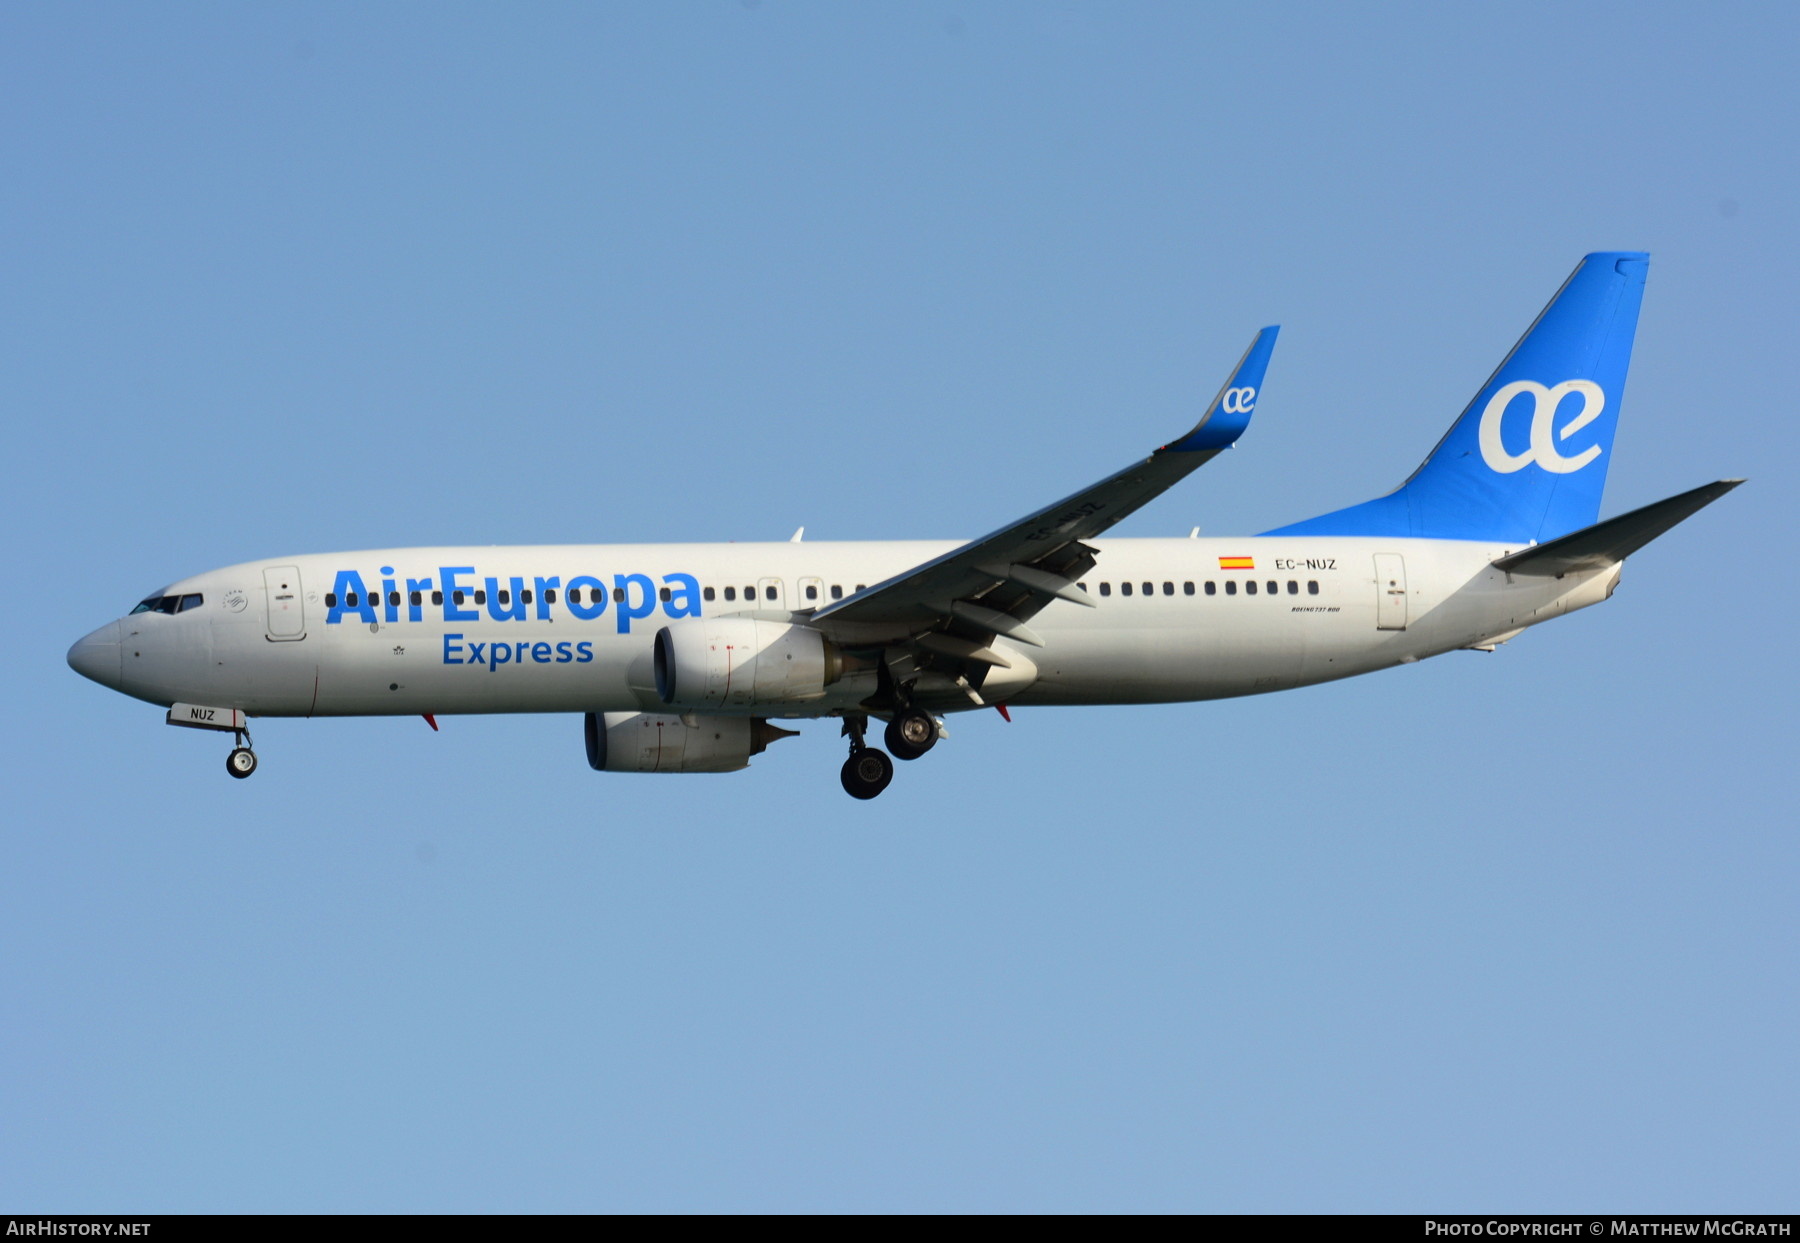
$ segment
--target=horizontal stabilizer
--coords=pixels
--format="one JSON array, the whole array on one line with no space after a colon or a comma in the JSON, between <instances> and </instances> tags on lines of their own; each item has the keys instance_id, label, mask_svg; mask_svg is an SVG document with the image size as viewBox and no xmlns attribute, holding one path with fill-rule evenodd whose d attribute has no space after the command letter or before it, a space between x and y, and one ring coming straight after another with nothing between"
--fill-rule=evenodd
<instances>
[{"instance_id":1,"label":"horizontal stabilizer","mask_svg":"<svg viewBox=\"0 0 1800 1243\"><path fill-rule=\"evenodd\" d=\"M1494 566L1510 574L1551 577L1570 572L1602 569L1619 562L1743 482L1742 478L1714 482L1493 561Z\"/></svg>"}]
</instances>

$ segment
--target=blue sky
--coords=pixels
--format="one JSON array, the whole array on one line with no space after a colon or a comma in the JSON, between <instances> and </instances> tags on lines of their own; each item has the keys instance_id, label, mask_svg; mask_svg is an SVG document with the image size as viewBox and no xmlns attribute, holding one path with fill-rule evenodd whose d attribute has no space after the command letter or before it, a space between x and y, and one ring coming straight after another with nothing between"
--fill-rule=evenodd
<instances>
[{"instance_id":1,"label":"blue sky","mask_svg":"<svg viewBox=\"0 0 1800 1243\"><path fill-rule=\"evenodd\" d=\"M845 5L733 2L625 6L13 5L0 12L0 364L13 451L1 502L16 601L2 625L17 694L2 726L9 801L0 843L0 1205L10 1211L654 1210L1791 1211L1800 1166L1794 769L1793 541L1797 22L1780 5ZM841 794L835 730L815 724L733 776L660 779L590 773L573 717L264 722L254 780L229 780L221 743L75 676L67 645L172 578L251 558L413 544L815 538L970 537L1069 492L1184 430L1260 324L1284 325L1255 423L1238 448L1132 519L1120 535L1255 532L1385 492L1419 460L1584 252L1644 248L1654 256L1605 512L1736 474L1751 482L1631 560L1615 599L1503 647L1281 696L1195 706L974 715L870 805Z\"/></svg>"}]
</instances>

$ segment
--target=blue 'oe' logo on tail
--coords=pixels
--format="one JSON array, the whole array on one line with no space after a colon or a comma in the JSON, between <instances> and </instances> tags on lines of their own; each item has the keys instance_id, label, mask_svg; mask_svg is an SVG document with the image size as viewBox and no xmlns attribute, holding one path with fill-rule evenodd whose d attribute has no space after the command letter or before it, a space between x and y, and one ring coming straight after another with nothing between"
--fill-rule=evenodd
<instances>
[{"instance_id":1,"label":"blue 'oe' logo on tail","mask_svg":"<svg viewBox=\"0 0 1800 1243\"><path fill-rule=\"evenodd\" d=\"M1638 252L1603 252L1586 256L1422 465L1398 490L1384 497L1273 531L1267 534L1355 535L1479 540L1520 544L1547 540L1594 523L1598 517L1649 260Z\"/></svg>"},{"instance_id":2,"label":"blue 'oe' logo on tail","mask_svg":"<svg viewBox=\"0 0 1800 1243\"><path fill-rule=\"evenodd\" d=\"M1600 445L1592 445L1572 456L1563 456L1555 445L1594 421L1605 407L1607 397L1599 385L1590 380L1567 380L1551 388L1532 380L1518 380L1504 386L1494 393L1483 410L1478 433L1481 456L1491 470L1503 474L1511 474L1535 462L1538 466L1553 473L1566 474L1582 469L1602 454ZM1502 423L1516 396L1531 395L1528 448L1520 454L1509 453L1505 446ZM1574 414L1552 435L1553 424L1564 396L1578 394L1582 401Z\"/></svg>"}]
</instances>

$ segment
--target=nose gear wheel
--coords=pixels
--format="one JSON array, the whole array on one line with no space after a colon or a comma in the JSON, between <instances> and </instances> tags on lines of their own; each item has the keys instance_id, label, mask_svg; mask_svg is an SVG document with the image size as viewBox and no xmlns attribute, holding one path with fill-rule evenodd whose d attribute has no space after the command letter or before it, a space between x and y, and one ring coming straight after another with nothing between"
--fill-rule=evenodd
<instances>
[{"instance_id":1,"label":"nose gear wheel","mask_svg":"<svg viewBox=\"0 0 1800 1243\"><path fill-rule=\"evenodd\" d=\"M258 763L248 731L242 729L235 731L236 745L226 759L226 770L232 777L240 779L247 778L256 771Z\"/></svg>"}]
</instances>

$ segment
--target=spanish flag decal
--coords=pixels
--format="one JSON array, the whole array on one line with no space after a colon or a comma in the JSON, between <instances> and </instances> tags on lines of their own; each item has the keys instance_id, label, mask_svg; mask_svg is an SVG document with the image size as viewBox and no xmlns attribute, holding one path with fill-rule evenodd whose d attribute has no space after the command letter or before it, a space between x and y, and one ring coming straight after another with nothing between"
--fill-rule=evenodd
<instances>
[{"instance_id":1,"label":"spanish flag decal","mask_svg":"<svg viewBox=\"0 0 1800 1243\"><path fill-rule=\"evenodd\" d=\"M1222 556L1218 558L1219 570L1255 570L1254 558L1250 556Z\"/></svg>"}]
</instances>

